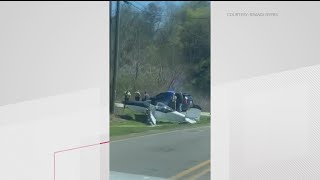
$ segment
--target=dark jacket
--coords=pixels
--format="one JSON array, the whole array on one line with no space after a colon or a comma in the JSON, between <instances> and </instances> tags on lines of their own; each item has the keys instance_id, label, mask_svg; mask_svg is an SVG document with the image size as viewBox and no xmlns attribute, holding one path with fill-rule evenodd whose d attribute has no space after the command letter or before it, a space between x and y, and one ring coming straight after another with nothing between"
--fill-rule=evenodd
<instances>
[{"instance_id":1,"label":"dark jacket","mask_svg":"<svg viewBox=\"0 0 320 180\"><path fill-rule=\"evenodd\" d=\"M183 97L182 93L176 93L177 98L176 103L179 104L183 102Z\"/></svg>"}]
</instances>

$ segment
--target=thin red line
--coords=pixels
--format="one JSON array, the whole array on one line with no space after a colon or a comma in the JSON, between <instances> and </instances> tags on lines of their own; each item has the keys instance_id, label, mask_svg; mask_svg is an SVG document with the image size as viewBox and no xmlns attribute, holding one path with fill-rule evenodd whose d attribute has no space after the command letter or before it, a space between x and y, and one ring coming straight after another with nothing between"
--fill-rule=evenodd
<instances>
[{"instance_id":1,"label":"thin red line","mask_svg":"<svg viewBox=\"0 0 320 180\"><path fill-rule=\"evenodd\" d=\"M105 144L110 142L108 141L104 142L99 143L101 144Z\"/></svg>"},{"instance_id":2,"label":"thin red line","mask_svg":"<svg viewBox=\"0 0 320 180\"><path fill-rule=\"evenodd\" d=\"M88 147L99 145L103 145L104 144L109 143L109 141L104 141L106 142L101 142L97 144L93 144L85 146L75 147L77 148L72 148L64 150L62 150L54 152L54 180L56 180L56 154L59 153L68 151L75 150Z\"/></svg>"},{"instance_id":3,"label":"thin red line","mask_svg":"<svg viewBox=\"0 0 320 180\"><path fill-rule=\"evenodd\" d=\"M108 143L110 142L108 141L104 142L102 142L100 143L94 144L83 146L72 148L58 151L54 152L55 154L68 151L80 149L88 147L95 146Z\"/></svg>"}]
</instances>

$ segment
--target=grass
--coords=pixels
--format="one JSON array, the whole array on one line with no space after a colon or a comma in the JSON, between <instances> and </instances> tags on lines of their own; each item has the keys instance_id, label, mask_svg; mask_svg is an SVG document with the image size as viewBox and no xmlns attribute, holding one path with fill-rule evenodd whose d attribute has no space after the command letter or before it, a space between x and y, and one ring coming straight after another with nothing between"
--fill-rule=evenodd
<instances>
[{"instance_id":1,"label":"grass","mask_svg":"<svg viewBox=\"0 0 320 180\"><path fill-rule=\"evenodd\" d=\"M210 117L206 116L201 116L199 122L195 124L187 124L189 123L182 124L158 122L156 126L152 126L148 125L146 121L147 119L146 115L142 114L138 114L130 110L121 108L116 108L115 115L112 115L110 119L110 136L111 140L127 138L137 136L162 132L181 129L191 128L205 126L210 126Z\"/></svg>"}]
</instances>

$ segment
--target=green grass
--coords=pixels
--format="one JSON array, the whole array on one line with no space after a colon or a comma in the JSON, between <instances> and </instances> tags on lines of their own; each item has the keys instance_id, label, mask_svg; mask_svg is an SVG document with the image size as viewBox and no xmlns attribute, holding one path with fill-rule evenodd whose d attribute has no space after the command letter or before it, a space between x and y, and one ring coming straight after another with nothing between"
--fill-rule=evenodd
<instances>
[{"instance_id":1,"label":"green grass","mask_svg":"<svg viewBox=\"0 0 320 180\"><path fill-rule=\"evenodd\" d=\"M111 116L110 121L110 134L111 140L118 139L127 138L135 136L150 134L168 131L181 129L198 127L205 126L210 126L210 117L206 116L201 116L199 122L195 124L182 124L158 122L156 126L151 126L145 123L147 117L143 114L138 114L130 110L121 108L117 108L115 114Z\"/></svg>"}]
</instances>

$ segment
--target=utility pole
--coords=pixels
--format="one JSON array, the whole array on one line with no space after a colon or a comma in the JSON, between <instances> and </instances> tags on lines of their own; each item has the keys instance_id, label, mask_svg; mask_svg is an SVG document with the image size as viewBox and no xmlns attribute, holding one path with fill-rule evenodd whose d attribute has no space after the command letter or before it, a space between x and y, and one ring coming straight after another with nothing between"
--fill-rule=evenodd
<instances>
[{"instance_id":1,"label":"utility pole","mask_svg":"<svg viewBox=\"0 0 320 180\"><path fill-rule=\"evenodd\" d=\"M117 76L118 62L119 52L118 54L119 48L119 33L120 15L120 1L117 1L116 14L116 22L115 37L114 52L114 56L113 61L114 61L113 65L113 69L112 86L112 92L110 108L110 114L114 114L115 101L116 97L116 84Z\"/></svg>"}]
</instances>

